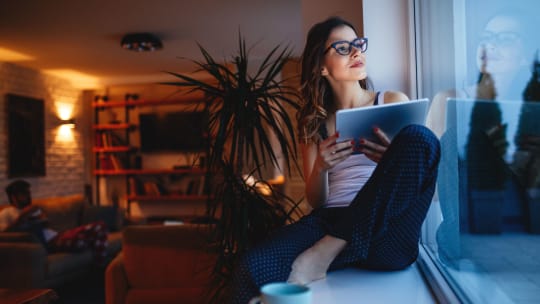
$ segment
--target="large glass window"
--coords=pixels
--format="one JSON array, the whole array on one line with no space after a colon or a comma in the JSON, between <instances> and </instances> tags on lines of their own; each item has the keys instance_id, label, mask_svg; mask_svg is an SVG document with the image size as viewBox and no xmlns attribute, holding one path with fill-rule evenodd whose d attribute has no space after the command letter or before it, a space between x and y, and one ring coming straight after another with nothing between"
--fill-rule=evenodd
<instances>
[{"instance_id":1,"label":"large glass window","mask_svg":"<svg viewBox=\"0 0 540 304\"><path fill-rule=\"evenodd\" d=\"M445 0L441 1L415 0L414 5L417 48L418 96L431 98L432 102L428 123L440 138L443 149L436 196L424 227L422 243L460 299L465 302L480 303L540 303L540 67L538 50L540 45L540 2L535 0Z\"/></svg>"}]
</instances>

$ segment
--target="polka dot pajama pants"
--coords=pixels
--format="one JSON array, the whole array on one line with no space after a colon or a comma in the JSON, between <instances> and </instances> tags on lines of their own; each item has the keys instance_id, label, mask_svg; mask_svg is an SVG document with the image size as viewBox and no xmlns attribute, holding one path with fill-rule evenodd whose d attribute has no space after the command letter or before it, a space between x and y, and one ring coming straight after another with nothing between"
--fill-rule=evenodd
<instances>
[{"instance_id":1,"label":"polka dot pajama pants","mask_svg":"<svg viewBox=\"0 0 540 304\"><path fill-rule=\"evenodd\" d=\"M260 286L270 282L286 281L290 273L292 264L296 257L326 235L330 235L346 240L347 245L330 266L330 271L351 266L373 269L394 270L405 268L417 259L420 230L433 196L440 154L440 144L435 135L428 129L422 126L412 125L401 130L392 142L370 178L348 207L338 208L318 208L295 223L284 227L275 233L266 241L246 253L236 266L231 283L231 303L246 304L250 299L258 294Z\"/></svg>"},{"instance_id":2,"label":"polka dot pajama pants","mask_svg":"<svg viewBox=\"0 0 540 304\"><path fill-rule=\"evenodd\" d=\"M94 222L61 232L49 242L49 247L55 251L61 251L74 252L83 250L89 248L92 248L96 262L100 262L106 257L107 235L107 230L105 224L101 222Z\"/></svg>"}]
</instances>

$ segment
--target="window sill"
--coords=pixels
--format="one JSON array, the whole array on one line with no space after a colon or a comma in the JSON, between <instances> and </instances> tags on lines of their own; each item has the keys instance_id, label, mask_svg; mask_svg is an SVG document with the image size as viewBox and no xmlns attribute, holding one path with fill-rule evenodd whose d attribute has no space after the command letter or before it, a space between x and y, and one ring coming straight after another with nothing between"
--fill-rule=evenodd
<instances>
[{"instance_id":1,"label":"window sill","mask_svg":"<svg viewBox=\"0 0 540 304\"><path fill-rule=\"evenodd\" d=\"M326 279L314 282L309 285L313 292L313 303L322 304L373 303L414 303L418 304L437 303L422 275L416 262L410 267L404 270L398 271L375 271L353 268L346 269L332 272L328 274Z\"/></svg>"}]
</instances>

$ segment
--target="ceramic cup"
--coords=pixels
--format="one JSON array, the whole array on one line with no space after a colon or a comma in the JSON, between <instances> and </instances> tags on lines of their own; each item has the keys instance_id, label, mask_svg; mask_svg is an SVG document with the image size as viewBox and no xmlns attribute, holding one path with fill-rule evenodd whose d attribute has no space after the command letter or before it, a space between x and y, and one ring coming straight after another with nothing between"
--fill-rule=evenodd
<instances>
[{"instance_id":1,"label":"ceramic cup","mask_svg":"<svg viewBox=\"0 0 540 304\"><path fill-rule=\"evenodd\" d=\"M280 283L270 283L265 285L261 287L261 295L250 300L249 304L256 304L260 303L265 304L311 304L311 290L306 286L299 285L279 282Z\"/></svg>"}]
</instances>

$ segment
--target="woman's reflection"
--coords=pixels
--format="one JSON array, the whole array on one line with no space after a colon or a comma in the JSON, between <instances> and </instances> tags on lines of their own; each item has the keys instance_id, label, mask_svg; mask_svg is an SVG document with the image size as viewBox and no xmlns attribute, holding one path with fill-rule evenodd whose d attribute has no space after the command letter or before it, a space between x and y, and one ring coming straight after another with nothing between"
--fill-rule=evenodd
<instances>
[{"instance_id":1,"label":"woman's reflection","mask_svg":"<svg viewBox=\"0 0 540 304\"><path fill-rule=\"evenodd\" d=\"M516 9L517 5L508 4L512 7L503 9L488 20L477 37L477 42L473 48L467 49L475 54L474 59L477 68L475 84L458 89L439 93L434 98L431 113L431 121L445 122L447 96L462 99L477 99L472 109L464 155L458 157L455 139L457 130L447 130L440 140L444 147L446 141L451 151L446 153L441 160L441 164L458 158L460 171L449 172L456 175L464 192L459 199L459 204L454 200L446 198L440 193L449 193L446 185L439 183L440 202L444 220L439 227L437 238L442 258L455 259L460 257L459 238L457 234L467 232L496 233L504 229L503 219L511 217L520 219L522 226L525 213L529 210L523 205L523 184L519 184L519 175L523 174L514 169L512 158L513 150L509 149L508 128L509 121L515 128L517 116L514 121L509 120L506 110L521 106L523 93L531 76L530 64L539 45L538 40L536 21L523 12ZM537 176L540 171L540 136L538 136L538 168L527 173ZM532 150L517 143L524 138L519 136L516 139L516 146L530 152ZM533 129L540 135L540 118ZM540 4L529 2L530 9L539 8ZM441 134L443 129L440 125L434 129ZM520 122L528 122L530 118L521 117ZM539 110L531 116L540 117L540 103ZM458 122L467 120L459 116ZM501 104L489 100L503 101Z\"/></svg>"}]
</instances>

